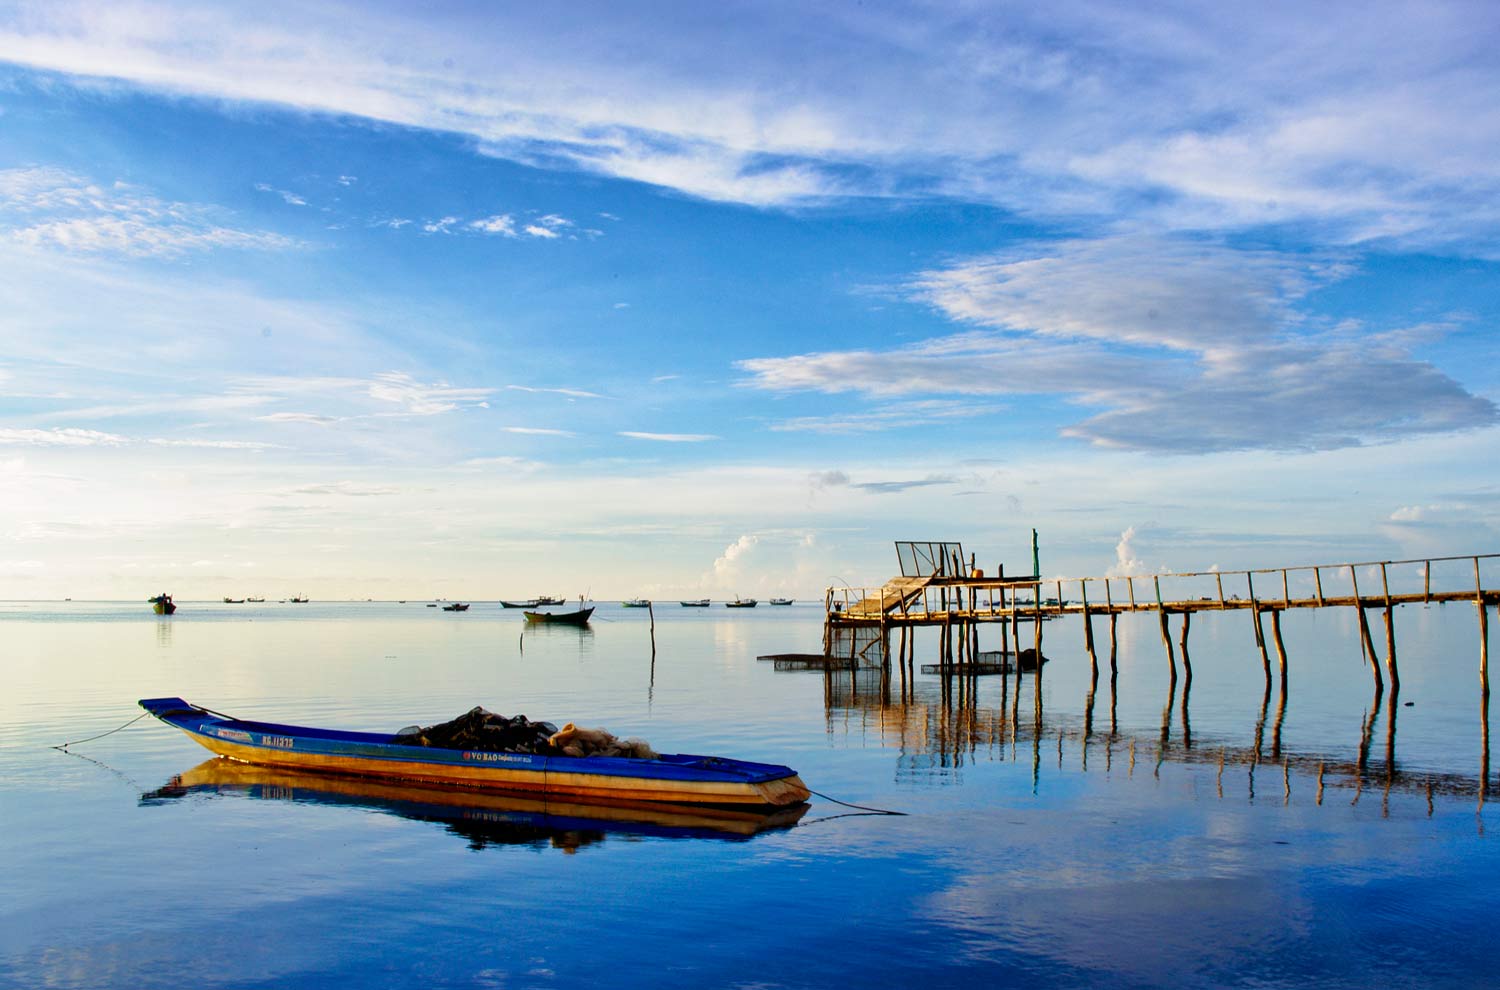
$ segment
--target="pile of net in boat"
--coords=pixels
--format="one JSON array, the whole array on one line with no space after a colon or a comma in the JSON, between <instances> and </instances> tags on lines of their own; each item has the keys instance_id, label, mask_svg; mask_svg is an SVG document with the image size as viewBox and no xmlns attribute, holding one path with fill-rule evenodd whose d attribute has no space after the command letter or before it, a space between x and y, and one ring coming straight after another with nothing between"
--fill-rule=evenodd
<instances>
[{"instance_id":1,"label":"pile of net in boat","mask_svg":"<svg viewBox=\"0 0 1500 990\"><path fill-rule=\"evenodd\" d=\"M657 755L648 743L638 739L619 739L605 730L582 728L568 722L562 729L549 722L532 722L523 715L509 717L490 712L482 707L475 708L450 721L427 727L410 726L399 731L391 740L396 744L476 751L523 753L539 755L608 756L654 759Z\"/></svg>"}]
</instances>

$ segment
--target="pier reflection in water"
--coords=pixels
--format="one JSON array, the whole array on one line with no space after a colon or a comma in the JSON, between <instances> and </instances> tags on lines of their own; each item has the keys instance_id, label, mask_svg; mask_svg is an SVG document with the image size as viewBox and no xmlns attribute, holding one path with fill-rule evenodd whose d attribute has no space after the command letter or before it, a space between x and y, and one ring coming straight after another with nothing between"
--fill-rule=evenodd
<instances>
[{"instance_id":1,"label":"pier reflection in water","mask_svg":"<svg viewBox=\"0 0 1500 990\"><path fill-rule=\"evenodd\" d=\"M1096 754L1094 769L1112 773L1117 753L1129 754L1128 773L1135 773L1138 750L1148 747L1156 776L1164 763L1200 766L1217 764L1216 791L1223 798L1225 768L1243 768L1246 798L1255 800L1257 778L1274 777L1283 800L1291 801L1294 778L1307 778L1315 803L1321 805L1331 788L1347 789L1356 804L1367 790L1379 790L1385 802L1396 792L1425 797L1430 815L1434 796L1473 797L1481 808L1487 799L1490 770L1488 696L1480 698L1480 762L1476 773L1402 769L1397 755L1400 692L1377 688L1364 711L1352 759L1346 751L1294 750L1282 745L1290 694L1286 677L1266 681L1253 726L1239 740L1231 734L1194 738L1190 714L1192 662L1183 648L1184 677L1169 677L1159 725L1149 738L1138 730L1122 734L1118 718L1118 670L1112 660L1107 685L1108 729L1096 727L1095 707L1099 704L1099 671L1093 671L1080 715L1068 709L1047 713L1042 687L1046 674L1012 669L991 678L962 672L915 678L904 663L891 667L833 666L821 671L828 729L875 731L898 753L898 779L953 773L978 760L1031 761L1034 786L1040 779L1045 748L1055 736L1058 768L1062 768L1066 751L1075 753L1079 770L1089 771L1091 752ZM981 693L980 682L994 685Z\"/></svg>"},{"instance_id":2,"label":"pier reflection in water","mask_svg":"<svg viewBox=\"0 0 1500 990\"><path fill-rule=\"evenodd\" d=\"M477 850L492 846L524 846L553 848L572 853L612 836L747 840L761 833L791 827L806 813L807 805L770 811L708 808L659 804L587 803L379 781L363 778L255 766L213 757L172 778L166 785L141 795L142 807L197 797L219 796L349 807L389 814L413 821L438 823Z\"/></svg>"}]
</instances>

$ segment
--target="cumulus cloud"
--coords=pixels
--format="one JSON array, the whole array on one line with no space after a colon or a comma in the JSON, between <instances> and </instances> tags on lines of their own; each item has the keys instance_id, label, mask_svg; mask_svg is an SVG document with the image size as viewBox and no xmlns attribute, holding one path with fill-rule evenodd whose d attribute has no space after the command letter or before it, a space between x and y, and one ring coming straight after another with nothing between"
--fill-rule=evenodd
<instances>
[{"instance_id":1,"label":"cumulus cloud","mask_svg":"<svg viewBox=\"0 0 1500 990\"><path fill-rule=\"evenodd\" d=\"M758 536L747 534L741 536L733 543L729 545L713 563L713 575L722 584L741 576L748 557L759 543Z\"/></svg>"}]
</instances>

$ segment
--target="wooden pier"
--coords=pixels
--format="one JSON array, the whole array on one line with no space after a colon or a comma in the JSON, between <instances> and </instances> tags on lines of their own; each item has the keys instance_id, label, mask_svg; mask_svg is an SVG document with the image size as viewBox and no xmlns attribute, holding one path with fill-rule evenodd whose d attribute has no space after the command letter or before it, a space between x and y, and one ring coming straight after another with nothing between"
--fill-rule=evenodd
<instances>
[{"instance_id":1,"label":"wooden pier","mask_svg":"<svg viewBox=\"0 0 1500 990\"><path fill-rule=\"evenodd\" d=\"M980 627L998 628L1001 654L1023 649L1023 627L1028 627L1030 648L1042 657L1044 622L1072 616L1083 618L1085 650L1097 675L1098 663L1093 617L1109 617L1109 656L1117 652L1117 617L1123 614L1156 613L1172 680L1178 677L1178 652L1187 678L1192 676L1188 642L1192 614L1206 612L1247 612L1268 685L1272 678L1271 648L1284 685L1290 662L1280 626L1280 612L1291 609L1356 608L1363 651L1377 690L1400 690L1393 609L1402 604L1470 602L1478 608L1480 635L1478 672L1482 696L1489 697L1487 608L1500 604L1500 588L1485 587L1483 565L1500 560L1500 554L1312 565L1267 569L1041 579L1033 530L1033 571L1025 576L1005 577L1003 565L989 575L957 543L897 542L902 573L879 588L829 588L825 596L824 655L860 666L890 666L892 635L897 638L895 657L904 664L912 662L916 628L940 629L939 665L978 668ZM1379 655L1367 613L1372 609L1383 614L1384 656ZM1178 647L1174 649L1169 620L1181 616ZM1262 619L1270 616L1269 639ZM1444 572L1435 584L1435 569Z\"/></svg>"}]
</instances>

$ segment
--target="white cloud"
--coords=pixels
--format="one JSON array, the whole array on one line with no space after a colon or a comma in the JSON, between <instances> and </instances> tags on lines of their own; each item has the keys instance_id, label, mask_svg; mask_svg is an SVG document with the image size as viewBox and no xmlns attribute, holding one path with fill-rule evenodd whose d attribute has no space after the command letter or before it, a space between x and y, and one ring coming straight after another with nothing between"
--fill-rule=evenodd
<instances>
[{"instance_id":1,"label":"white cloud","mask_svg":"<svg viewBox=\"0 0 1500 990\"><path fill-rule=\"evenodd\" d=\"M722 554L713 562L713 575L722 584L740 576L747 561L747 558L755 548L759 541L756 535L745 534L740 536L735 542L726 547Z\"/></svg>"},{"instance_id":2,"label":"white cloud","mask_svg":"<svg viewBox=\"0 0 1500 990\"><path fill-rule=\"evenodd\" d=\"M0 428L0 444L12 444L42 446L121 446L132 442L129 438L114 434L78 428L55 428L50 430L15 428Z\"/></svg>"},{"instance_id":3,"label":"white cloud","mask_svg":"<svg viewBox=\"0 0 1500 990\"><path fill-rule=\"evenodd\" d=\"M255 183L254 188L258 191L276 194L288 205L304 206L308 203L305 198L291 192L274 188L265 183Z\"/></svg>"},{"instance_id":4,"label":"white cloud","mask_svg":"<svg viewBox=\"0 0 1500 990\"><path fill-rule=\"evenodd\" d=\"M125 183L103 186L57 168L33 167L0 171L0 235L26 248L143 257L174 257L219 249L286 250L301 247L298 241L272 232L240 230L220 221L221 211L201 205L164 201Z\"/></svg>"},{"instance_id":5,"label":"white cloud","mask_svg":"<svg viewBox=\"0 0 1500 990\"><path fill-rule=\"evenodd\" d=\"M537 435L570 437L577 436L574 432L565 430L548 428L535 428L511 426L502 428L506 432L524 435Z\"/></svg>"},{"instance_id":6,"label":"white cloud","mask_svg":"<svg viewBox=\"0 0 1500 990\"><path fill-rule=\"evenodd\" d=\"M1115 563L1108 569L1107 576L1119 577L1140 575L1147 572L1148 568L1138 555L1135 543L1137 536L1136 528L1131 526L1122 532L1115 548Z\"/></svg>"},{"instance_id":7,"label":"white cloud","mask_svg":"<svg viewBox=\"0 0 1500 990\"><path fill-rule=\"evenodd\" d=\"M446 216L437 220L425 222L422 229L428 233L451 233L451 227L460 222L460 218L452 216Z\"/></svg>"},{"instance_id":8,"label":"white cloud","mask_svg":"<svg viewBox=\"0 0 1500 990\"><path fill-rule=\"evenodd\" d=\"M552 239L556 239L560 236L555 230L545 227L533 224L524 227L525 233L535 238Z\"/></svg>"},{"instance_id":9,"label":"white cloud","mask_svg":"<svg viewBox=\"0 0 1500 990\"><path fill-rule=\"evenodd\" d=\"M510 384L506 386L506 390L520 391L530 393L546 393L557 394L573 398L582 398L601 399L606 397L600 394L584 390L565 388L556 388L534 387Z\"/></svg>"},{"instance_id":10,"label":"white cloud","mask_svg":"<svg viewBox=\"0 0 1500 990\"><path fill-rule=\"evenodd\" d=\"M579 36L574 8L484 19L457 10L440 19L396 7L350 19L335 8L273 2L248 8L140 2L104 12L84 0L48 0L0 20L0 59L52 72L116 80L171 93L284 105L469 135L492 155L649 182L710 199L774 206L834 195L946 194L997 202L1022 212L1077 215L1121 210L1199 227L1308 221L1341 225L1335 237L1467 238L1480 244L1496 218L1500 170L1491 100L1500 70L1487 54L1496 14L1484 5L1438 4L1436 9L1392 3L1205 18L1191 8L1138 9L1127 19L1080 0L1053 3L1044 17L1018 6L830 7L802 11L801 31L789 36L774 18L679 19L665 43L656 20L628 6L598 5L587 11L595 30ZM552 39L572 36L571 59L557 60ZM737 52L730 62L702 57L728 44Z\"/></svg>"},{"instance_id":11,"label":"white cloud","mask_svg":"<svg viewBox=\"0 0 1500 990\"><path fill-rule=\"evenodd\" d=\"M470 222L469 227L487 233L500 235L513 238L518 236L515 226L514 218L508 214L502 214Z\"/></svg>"},{"instance_id":12,"label":"white cloud","mask_svg":"<svg viewBox=\"0 0 1500 990\"><path fill-rule=\"evenodd\" d=\"M652 441L676 443L693 443L719 439L716 435L704 434L692 434L658 433L631 431L620 431L619 435L625 437Z\"/></svg>"},{"instance_id":13,"label":"white cloud","mask_svg":"<svg viewBox=\"0 0 1500 990\"><path fill-rule=\"evenodd\" d=\"M459 388L444 382L424 384L402 372L387 372L375 376L375 380L368 384L368 393L371 398L403 406L406 413L423 416L434 415L452 411L461 407L486 406L486 400L496 390L488 388Z\"/></svg>"},{"instance_id":14,"label":"white cloud","mask_svg":"<svg viewBox=\"0 0 1500 990\"><path fill-rule=\"evenodd\" d=\"M1258 448L1288 450L1326 449L1492 425L1500 420L1495 405L1402 349L1396 337L1361 339L1344 327L1322 327L1299 311L1299 301L1308 292L1348 273L1343 265L1328 259L1287 257L1178 239L1124 237L1032 247L1026 254L977 258L918 276L913 295L954 321L979 328L892 351L845 351L740 361L754 387L779 391L861 392L873 396L1057 394L1106 410L1067 427L1062 433L1101 446L1193 453ZM849 432L897 422L882 408L840 416L793 419L778 428Z\"/></svg>"}]
</instances>

